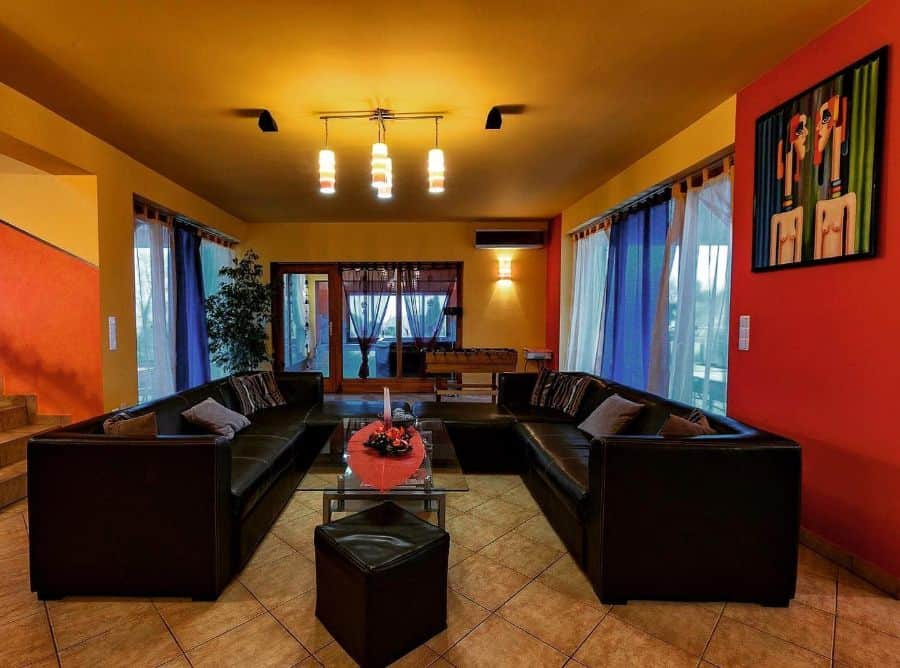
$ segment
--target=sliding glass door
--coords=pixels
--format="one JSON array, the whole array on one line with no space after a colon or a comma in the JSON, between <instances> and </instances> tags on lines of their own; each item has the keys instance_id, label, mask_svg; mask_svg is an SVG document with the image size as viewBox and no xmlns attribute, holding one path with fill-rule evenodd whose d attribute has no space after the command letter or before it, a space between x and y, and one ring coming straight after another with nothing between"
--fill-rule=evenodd
<instances>
[{"instance_id":1,"label":"sliding glass door","mask_svg":"<svg viewBox=\"0 0 900 668\"><path fill-rule=\"evenodd\" d=\"M275 368L280 371L319 371L323 374L326 392L338 391L341 374L334 371L341 369L341 345L335 345L333 334L340 321L340 302L335 299L335 295L340 296L340 286L336 265L274 265L272 273L273 286L276 296L273 302L272 336Z\"/></svg>"}]
</instances>

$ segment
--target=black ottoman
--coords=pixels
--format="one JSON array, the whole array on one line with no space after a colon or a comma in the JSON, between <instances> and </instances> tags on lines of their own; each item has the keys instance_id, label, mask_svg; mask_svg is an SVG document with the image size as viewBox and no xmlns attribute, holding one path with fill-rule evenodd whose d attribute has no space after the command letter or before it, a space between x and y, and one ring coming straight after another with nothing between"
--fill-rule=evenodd
<instances>
[{"instance_id":1,"label":"black ottoman","mask_svg":"<svg viewBox=\"0 0 900 668\"><path fill-rule=\"evenodd\" d=\"M449 535L443 530L421 519L390 501L315 529L317 598L316 615L345 651L364 668L383 668L446 628Z\"/></svg>"}]
</instances>

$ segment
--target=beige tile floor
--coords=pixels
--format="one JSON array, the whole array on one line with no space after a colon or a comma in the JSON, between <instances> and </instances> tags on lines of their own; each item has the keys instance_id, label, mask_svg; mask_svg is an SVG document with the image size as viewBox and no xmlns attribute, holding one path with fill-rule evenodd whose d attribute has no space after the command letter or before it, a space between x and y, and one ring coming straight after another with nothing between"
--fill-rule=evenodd
<instances>
[{"instance_id":1,"label":"beige tile floor","mask_svg":"<svg viewBox=\"0 0 900 668\"><path fill-rule=\"evenodd\" d=\"M804 547L801 553L798 596L786 610L744 604L636 602L614 607L602 605L516 476L469 476L471 491L449 500L448 525L452 540L448 600L448 628L400 660L398 666L516 667L547 666L900 666L900 603ZM26 501L0 512L0 666L354 666L314 616L315 590L312 531L320 519L320 500L314 492L297 493L247 566L215 603L173 599L66 599L47 604L37 601L28 586Z\"/></svg>"}]
</instances>

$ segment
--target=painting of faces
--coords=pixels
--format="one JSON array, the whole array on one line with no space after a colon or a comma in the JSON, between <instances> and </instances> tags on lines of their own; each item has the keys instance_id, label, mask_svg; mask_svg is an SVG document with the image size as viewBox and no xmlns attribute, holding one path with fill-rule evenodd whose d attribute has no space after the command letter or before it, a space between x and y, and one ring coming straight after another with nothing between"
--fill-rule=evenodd
<instances>
[{"instance_id":1,"label":"painting of faces","mask_svg":"<svg viewBox=\"0 0 900 668\"><path fill-rule=\"evenodd\" d=\"M842 71L759 118L756 129L753 247L753 270L766 270L871 256L875 254L878 179L882 136L882 99L886 55L883 49Z\"/></svg>"}]
</instances>

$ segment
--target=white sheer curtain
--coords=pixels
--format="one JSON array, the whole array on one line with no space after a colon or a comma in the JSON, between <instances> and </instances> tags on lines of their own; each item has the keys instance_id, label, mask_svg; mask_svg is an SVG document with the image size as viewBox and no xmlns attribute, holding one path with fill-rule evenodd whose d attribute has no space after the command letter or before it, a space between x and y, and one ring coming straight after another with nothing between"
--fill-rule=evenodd
<instances>
[{"instance_id":1,"label":"white sheer curtain","mask_svg":"<svg viewBox=\"0 0 900 668\"><path fill-rule=\"evenodd\" d=\"M201 262L205 294L207 298L218 291L225 279L219 275L219 270L225 266L231 266L234 256L234 251L227 246L202 238L201 243ZM210 359L211 379L224 378L228 374L224 368L214 364Z\"/></svg>"},{"instance_id":2,"label":"white sheer curtain","mask_svg":"<svg viewBox=\"0 0 900 668\"><path fill-rule=\"evenodd\" d=\"M728 343L732 248L732 178L729 170L719 176L706 180L700 187L690 187L683 201L683 222L677 205L669 238L670 271L665 276L661 298L668 297L667 309L658 309L658 318L669 343L668 350L659 351L668 355L659 368L666 369L668 378L668 397L710 411L721 413L726 412Z\"/></svg>"},{"instance_id":3,"label":"white sheer curtain","mask_svg":"<svg viewBox=\"0 0 900 668\"><path fill-rule=\"evenodd\" d=\"M138 383L138 400L142 402L172 394L175 390L175 301L172 227L160 222L149 222L136 217L134 235L134 261Z\"/></svg>"},{"instance_id":4,"label":"white sheer curtain","mask_svg":"<svg viewBox=\"0 0 900 668\"><path fill-rule=\"evenodd\" d=\"M572 371L596 372L599 368L599 354L602 349L602 317L609 246L609 236L608 229L603 229L576 240L572 312L567 358L567 370Z\"/></svg>"}]
</instances>

